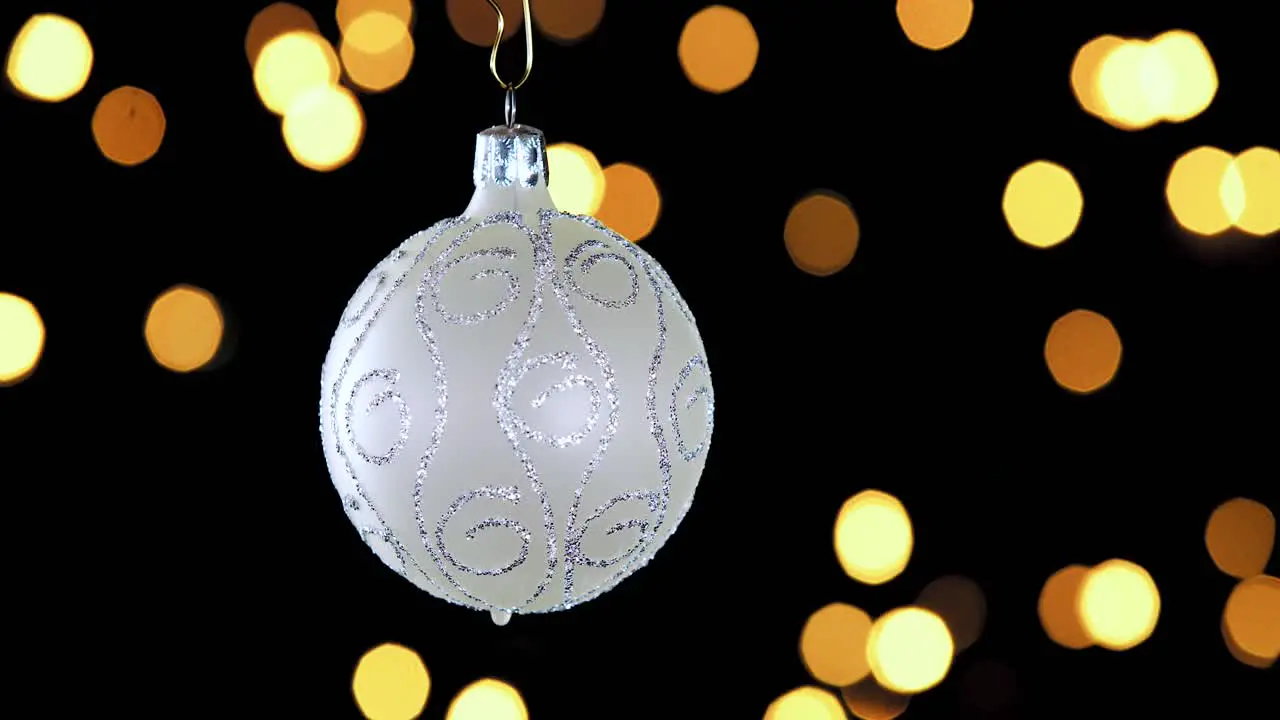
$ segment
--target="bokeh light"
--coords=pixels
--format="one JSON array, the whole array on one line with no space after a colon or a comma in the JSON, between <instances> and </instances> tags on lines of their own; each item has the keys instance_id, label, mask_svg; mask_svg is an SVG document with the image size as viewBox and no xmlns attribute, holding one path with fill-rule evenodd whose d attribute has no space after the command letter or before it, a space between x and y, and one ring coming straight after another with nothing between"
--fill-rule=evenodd
<instances>
[{"instance_id":1,"label":"bokeh light","mask_svg":"<svg viewBox=\"0 0 1280 720\"><path fill-rule=\"evenodd\" d=\"M1273 552L1276 538L1276 519L1272 512L1263 504L1247 498L1234 498L1219 505L1210 516L1205 533L1205 543L1213 563L1224 573L1238 579L1247 579L1264 572Z\"/></svg>"},{"instance_id":2,"label":"bokeh light","mask_svg":"<svg viewBox=\"0 0 1280 720\"><path fill-rule=\"evenodd\" d=\"M14 385L28 377L35 369L43 352L46 334L44 323L36 307L28 300L15 294L0 292L0 386Z\"/></svg>"},{"instance_id":3,"label":"bokeh light","mask_svg":"<svg viewBox=\"0 0 1280 720\"><path fill-rule=\"evenodd\" d=\"M340 78L341 68L338 58L331 45L322 37L313 32L291 31L268 41L260 53L254 69L254 83L263 104L277 115L286 115L298 100L318 88L335 86Z\"/></svg>"},{"instance_id":4,"label":"bokeh light","mask_svg":"<svg viewBox=\"0 0 1280 720\"><path fill-rule=\"evenodd\" d=\"M661 214L661 196L652 176L642 168L628 163L615 163L603 170L604 195L596 215L597 219L616 232L634 242L639 242L652 232Z\"/></svg>"},{"instance_id":5,"label":"bokeh light","mask_svg":"<svg viewBox=\"0 0 1280 720\"><path fill-rule=\"evenodd\" d=\"M1226 189L1220 191L1224 205L1232 204L1232 195L1241 196L1234 212L1229 208L1228 215L1236 227L1252 235L1263 236L1280 232L1280 152L1267 147L1253 147L1236 156L1227 170L1228 176L1238 182L1238 190L1234 193Z\"/></svg>"},{"instance_id":6,"label":"bokeh light","mask_svg":"<svg viewBox=\"0 0 1280 720\"><path fill-rule=\"evenodd\" d=\"M1103 61L1110 52L1125 42L1123 38L1113 35L1103 35L1094 38L1081 47L1074 58L1070 75L1070 81L1074 95L1083 109L1090 114L1105 120L1107 111L1098 87L1099 71Z\"/></svg>"},{"instance_id":7,"label":"bokeh light","mask_svg":"<svg viewBox=\"0 0 1280 720\"><path fill-rule=\"evenodd\" d=\"M152 94L142 89L130 86L123 86L109 92L99 102L92 117L91 128L96 144L105 157L118 164L125 166L136 166L152 158L160 148L166 131L166 118L160 103Z\"/></svg>"},{"instance_id":8,"label":"bokeh light","mask_svg":"<svg viewBox=\"0 0 1280 720\"><path fill-rule=\"evenodd\" d=\"M848 499L839 510L834 530L834 545L837 558L845 573L855 580L870 585L882 584L898 576L908 564L914 544L914 535L911 520L905 508L897 498L877 490L865 490Z\"/></svg>"},{"instance_id":9,"label":"bokeh light","mask_svg":"<svg viewBox=\"0 0 1280 720\"><path fill-rule=\"evenodd\" d=\"M402 82L407 76L412 66L415 54L415 47L412 36L404 22L397 16L377 10L364 13L350 23L340 45L340 59L349 79L360 89L371 92L380 92L388 90Z\"/></svg>"},{"instance_id":10,"label":"bokeh light","mask_svg":"<svg viewBox=\"0 0 1280 720\"><path fill-rule=\"evenodd\" d=\"M1199 37L1192 33L1180 29L1158 35L1151 43L1169 69L1174 82L1166 105L1160 109L1162 119L1169 122L1185 122L1203 113L1211 104L1218 90L1218 78L1215 65L1207 49Z\"/></svg>"},{"instance_id":11,"label":"bokeh light","mask_svg":"<svg viewBox=\"0 0 1280 720\"><path fill-rule=\"evenodd\" d=\"M1047 636L1055 643L1065 648L1078 650L1091 647L1093 642L1080 620L1079 607L1080 591L1090 569L1082 565L1070 565L1056 572L1045 582L1039 597L1037 609L1041 624Z\"/></svg>"},{"instance_id":12,"label":"bokeh light","mask_svg":"<svg viewBox=\"0 0 1280 720\"><path fill-rule=\"evenodd\" d=\"M901 28L911 42L920 47L932 50L941 50L956 44L967 32L972 20L974 9L973 0L897 0L896 13Z\"/></svg>"},{"instance_id":13,"label":"bokeh light","mask_svg":"<svg viewBox=\"0 0 1280 720\"><path fill-rule=\"evenodd\" d=\"M1146 128L1162 119L1162 110L1170 104L1176 79L1161 53L1152 45L1143 41L1127 40L1107 53L1102 60L1098 75L1098 91L1108 120L1118 127L1133 130Z\"/></svg>"},{"instance_id":14,"label":"bokeh light","mask_svg":"<svg viewBox=\"0 0 1280 720\"><path fill-rule=\"evenodd\" d=\"M821 683L838 687L851 685L865 678L870 672L867 656L867 643L872 623L871 617L861 609L844 603L831 603L816 611L808 618L802 630L800 642L800 652L802 660L811 675Z\"/></svg>"},{"instance_id":15,"label":"bokeh light","mask_svg":"<svg viewBox=\"0 0 1280 720\"><path fill-rule=\"evenodd\" d=\"M294 4L285 2L275 2L258 12L251 21L245 37L245 52L251 68L256 67L258 59L264 46L273 39L288 33L298 31L319 34L318 26L313 16L306 10Z\"/></svg>"},{"instance_id":16,"label":"bokeh light","mask_svg":"<svg viewBox=\"0 0 1280 720\"><path fill-rule=\"evenodd\" d=\"M579 42L587 37L596 30L603 18L606 4L604 0L532 0L530 10L536 28L545 36L554 41L564 44Z\"/></svg>"},{"instance_id":17,"label":"bokeh light","mask_svg":"<svg viewBox=\"0 0 1280 720\"><path fill-rule=\"evenodd\" d=\"M224 318L216 299L205 290L188 285L177 285L165 291L152 303L145 320L144 335L149 351L158 364L174 372L184 373L199 369L214 359L222 342L224 330Z\"/></svg>"},{"instance_id":18,"label":"bokeh light","mask_svg":"<svg viewBox=\"0 0 1280 720\"><path fill-rule=\"evenodd\" d=\"M759 53L759 41L754 28L747 16L738 10L722 5L712 5L697 12L686 22L678 42L678 58L687 77L694 86L711 93L725 93L739 87L749 79L755 67Z\"/></svg>"},{"instance_id":19,"label":"bokeh light","mask_svg":"<svg viewBox=\"0 0 1280 720\"><path fill-rule=\"evenodd\" d=\"M412 0L339 0L336 5L335 15L339 30L345 38L353 32L353 25L363 16L375 13L389 17L393 25L379 19L378 25L369 26L358 32L368 34L366 38L359 38L356 44L358 48L365 52L376 54L396 44L402 34L407 34L414 18L414 6ZM366 46L365 41L373 41L374 45ZM380 42L384 47L378 48Z\"/></svg>"},{"instance_id":20,"label":"bokeh light","mask_svg":"<svg viewBox=\"0 0 1280 720\"><path fill-rule=\"evenodd\" d=\"M1234 158L1228 153L1215 147L1201 146L1182 154L1172 165L1166 185L1165 193L1167 202L1176 221L1186 229L1203 236L1212 236L1227 230L1233 222L1225 206L1233 192L1224 192L1224 181Z\"/></svg>"},{"instance_id":21,"label":"bokeh light","mask_svg":"<svg viewBox=\"0 0 1280 720\"><path fill-rule=\"evenodd\" d=\"M409 648L393 643L385 643L368 651L360 659L352 677L352 693L357 704L364 716L370 720L413 720L423 712L430 690L430 679L427 669L418 654Z\"/></svg>"},{"instance_id":22,"label":"bokeh light","mask_svg":"<svg viewBox=\"0 0 1280 720\"><path fill-rule=\"evenodd\" d=\"M1126 650L1144 642L1155 631L1161 608L1161 599L1154 581L1144 568L1126 560L1114 559L1100 564L1088 571L1080 588L1078 602L1081 624L1094 644L1112 650Z\"/></svg>"},{"instance_id":23,"label":"bokeh light","mask_svg":"<svg viewBox=\"0 0 1280 720\"><path fill-rule=\"evenodd\" d=\"M523 699L519 692L509 684L492 678L487 678L472 683L459 692L449 707L446 720L528 720L529 715Z\"/></svg>"},{"instance_id":24,"label":"bokeh light","mask_svg":"<svg viewBox=\"0 0 1280 720\"><path fill-rule=\"evenodd\" d=\"M1059 386L1074 393L1087 394L1097 392L1112 382L1118 370L1123 352L1120 337L1109 319L1091 310L1076 309L1058 318L1051 326L1044 345L1044 357L1051 376Z\"/></svg>"},{"instance_id":25,"label":"bokeh light","mask_svg":"<svg viewBox=\"0 0 1280 720\"><path fill-rule=\"evenodd\" d=\"M556 143L547 148L549 184L548 188L557 209L575 214L594 215L600 208L606 193L606 182L603 170L595 155L584 147L570 143Z\"/></svg>"},{"instance_id":26,"label":"bokeh light","mask_svg":"<svg viewBox=\"0 0 1280 720\"><path fill-rule=\"evenodd\" d=\"M841 689L841 698L851 714L860 720L894 720L906 711L910 702L910 695L895 692L885 688L877 682L874 676L870 675L859 682Z\"/></svg>"},{"instance_id":27,"label":"bokeh light","mask_svg":"<svg viewBox=\"0 0 1280 720\"><path fill-rule=\"evenodd\" d=\"M446 14L451 25L459 37L471 44L487 48L492 46L497 30L497 16L485 0L446 0ZM523 27L523 0L496 0L502 10L504 19L503 41L507 40Z\"/></svg>"},{"instance_id":28,"label":"bokeh light","mask_svg":"<svg viewBox=\"0 0 1280 720\"><path fill-rule=\"evenodd\" d=\"M844 711L839 700L830 691L810 686L804 686L788 692L776 699L766 710L763 720L844 720Z\"/></svg>"},{"instance_id":29,"label":"bokeh light","mask_svg":"<svg viewBox=\"0 0 1280 720\"><path fill-rule=\"evenodd\" d=\"M951 665L955 651L954 641L945 622L934 612L918 607L905 607L890 611L876 620L869 634L867 652L870 668L877 681L886 688L904 694L917 694L935 686L944 679Z\"/></svg>"},{"instance_id":30,"label":"bokeh light","mask_svg":"<svg viewBox=\"0 0 1280 720\"><path fill-rule=\"evenodd\" d=\"M981 635L985 625L987 609L985 595L977 583L966 577L952 575L938 578L924 588L914 605L932 611L945 621L950 631L957 653L970 647Z\"/></svg>"},{"instance_id":31,"label":"bokeh light","mask_svg":"<svg viewBox=\"0 0 1280 720\"><path fill-rule=\"evenodd\" d=\"M1073 64L1071 78L1076 97L1085 110L1116 127L1129 130L1143 129L1162 121L1184 122L1201 114L1210 106L1218 90L1217 71L1211 56L1198 35L1182 30L1174 30L1162 34L1150 41L1106 35L1093 39L1080 49Z\"/></svg>"},{"instance_id":32,"label":"bokeh light","mask_svg":"<svg viewBox=\"0 0 1280 720\"><path fill-rule=\"evenodd\" d=\"M1245 664L1262 669L1271 667L1280 656L1280 579L1266 575L1258 575L1238 583L1228 598L1223 615L1223 628L1224 638L1232 655Z\"/></svg>"},{"instance_id":33,"label":"bokeh light","mask_svg":"<svg viewBox=\"0 0 1280 720\"><path fill-rule=\"evenodd\" d=\"M298 163L310 169L323 172L336 169L344 165L354 157L362 142L365 125L364 115L359 102L351 92L342 87L328 86L313 89L297 101L283 119L282 132L289 152Z\"/></svg>"},{"instance_id":34,"label":"bokeh light","mask_svg":"<svg viewBox=\"0 0 1280 720\"><path fill-rule=\"evenodd\" d=\"M802 271L820 277L830 276L842 270L850 264L857 251L860 240L860 224L849 202L832 191L818 190L810 193L795 204L789 213L784 226L784 245L793 263Z\"/></svg>"},{"instance_id":35,"label":"bokeh light","mask_svg":"<svg viewBox=\"0 0 1280 720\"><path fill-rule=\"evenodd\" d=\"M56 14L38 14L30 17L17 33L9 51L6 63L6 75L15 89L28 97L48 102L59 102L72 97L84 87L91 72L94 58L93 48L83 28L71 19Z\"/></svg>"},{"instance_id":36,"label":"bokeh light","mask_svg":"<svg viewBox=\"0 0 1280 720\"><path fill-rule=\"evenodd\" d=\"M1009 228L1016 238L1033 247L1048 248L1062 243L1074 233L1080 221L1083 208L1083 196L1080 188L1071 172L1058 164L1046 161L1035 161L1021 167L1011 175L1003 194L1002 209Z\"/></svg>"}]
</instances>

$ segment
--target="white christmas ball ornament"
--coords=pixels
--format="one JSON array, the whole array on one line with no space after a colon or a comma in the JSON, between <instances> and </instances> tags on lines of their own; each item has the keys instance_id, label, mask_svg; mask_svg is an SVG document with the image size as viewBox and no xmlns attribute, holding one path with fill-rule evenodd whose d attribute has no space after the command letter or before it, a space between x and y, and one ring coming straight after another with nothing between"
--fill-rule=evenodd
<instances>
[{"instance_id":1,"label":"white christmas ball ornament","mask_svg":"<svg viewBox=\"0 0 1280 720\"><path fill-rule=\"evenodd\" d=\"M475 193L465 213L411 237L370 272L346 307L322 372L321 433L328 467L352 523L384 562L436 597L490 612L501 625L513 614L561 610L597 597L645 564L673 533L692 501L707 455L713 425L714 397L704 348L692 316L664 270L644 251L591 218L556 211L547 189L546 147L542 132L516 124L479 133L474 170Z\"/></svg>"}]
</instances>

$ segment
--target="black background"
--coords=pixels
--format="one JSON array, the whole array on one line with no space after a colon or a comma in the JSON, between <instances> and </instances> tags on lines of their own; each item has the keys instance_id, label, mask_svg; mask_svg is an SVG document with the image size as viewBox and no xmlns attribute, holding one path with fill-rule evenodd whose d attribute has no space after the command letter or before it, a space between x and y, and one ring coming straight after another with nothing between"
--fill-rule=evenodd
<instances>
[{"instance_id":1,"label":"black background","mask_svg":"<svg viewBox=\"0 0 1280 720\"><path fill-rule=\"evenodd\" d=\"M697 316L715 374L718 408L714 446L692 512L653 564L600 599L561 615L517 617L507 626L432 599L386 569L357 538L327 477L315 422L320 364L344 304L370 268L408 235L466 207L473 133L501 121L502 96L487 72L487 52L455 37L440 1L418 0L415 68L391 93L363 98L369 130L358 158L335 173L312 173L288 157L276 120L257 102L242 39L262 2L17 2L0 4L0 35L10 39L32 11L63 12L83 24L97 56L86 90L56 106L0 94L0 134L6 173L0 287L38 305L50 334L39 370L26 382L0 391L6 516L6 649L16 702L57 718L78 707L187 718L224 704L243 717L356 717L349 675L362 652L386 640L417 648L433 674L426 718L442 718L453 693L479 676L501 677L523 691L533 718L760 717L770 700L807 680L795 648L809 612L838 599L877 613L908 602L937 575L965 573L985 588L990 611L985 637L958 659L946 683L913 701L907 717L981 717L965 691L965 675L988 662L1007 668L1017 695L1003 717L1125 717L1170 710L1236 715L1274 700L1275 678L1235 662L1223 646L1218 619L1233 582L1213 568L1203 544L1204 523L1217 503L1242 493L1275 505L1279 238L1191 241L1172 221L1161 192L1172 161L1202 143L1235 152L1280 140L1273 108L1276 59L1263 2L979 2L971 30L957 46L935 54L908 43L888 2L742 1L763 47L753 78L721 97L692 88L677 63L676 39L698 3L612 1L596 34L572 48L539 40L533 77L520 93L520 120L595 151L604 164L628 160L651 170L663 194L664 215L643 246L665 266ZM1222 85L1211 108L1194 121L1127 134L1083 114L1067 84L1074 51L1099 33L1150 36L1176 27L1196 31L1214 55ZM1164 610L1155 636L1130 652L1068 651L1050 643L1035 617L1039 587L1059 567L1115 557L1141 562L1161 586ZM897 493L914 516L917 550L904 575L870 589L844 577L831 551L831 525L842 500L868 486ZM212 290L232 322L225 361L210 371L176 376L151 361L140 332L149 301L178 281ZM1003 221L999 199L1011 171L1041 157L1069 167L1085 191L1084 217L1073 239L1048 252L1018 244ZM1051 321L1079 306L1110 316L1125 344L1116 382L1096 396L1075 397L1053 384L1041 355ZM853 265L832 278L807 277L789 262L780 233L790 205L816 187L849 197L864 231ZM164 105L169 129L159 155L135 169L113 166L95 149L88 122L99 97L123 83L149 89ZM336 42L333 2L300 2ZM519 66L519 43L508 43L502 63Z\"/></svg>"}]
</instances>

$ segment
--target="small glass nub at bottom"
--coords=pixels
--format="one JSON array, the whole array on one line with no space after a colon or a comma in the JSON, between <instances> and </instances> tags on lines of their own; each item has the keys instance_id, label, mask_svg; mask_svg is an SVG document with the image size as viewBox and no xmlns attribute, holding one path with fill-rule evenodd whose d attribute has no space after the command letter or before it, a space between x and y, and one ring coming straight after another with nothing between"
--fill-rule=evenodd
<instances>
[{"instance_id":1,"label":"small glass nub at bottom","mask_svg":"<svg viewBox=\"0 0 1280 720\"><path fill-rule=\"evenodd\" d=\"M511 612L506 610L492 609L491 612L491 618L495 625L504 626L511 620Z\"/></svg>"}]
</instances>

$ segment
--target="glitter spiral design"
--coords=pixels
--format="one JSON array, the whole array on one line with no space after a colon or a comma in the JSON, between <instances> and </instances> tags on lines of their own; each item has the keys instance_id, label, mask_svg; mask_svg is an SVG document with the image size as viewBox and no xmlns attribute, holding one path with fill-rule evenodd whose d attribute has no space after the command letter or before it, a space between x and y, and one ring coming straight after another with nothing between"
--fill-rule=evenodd
<instances>
[{"instance_id":1,"label":"glitter spiral design","mask_svg":"<svg viewBox=\"0 0 1280 720\"><path fill-rule=\"evenodd\" d=\"M354 383L345 407L345 416L347 427L348 443L362 459L375 465L382 465L392 462L407 443L412 424L410 410L397 389L400 376L398 371L383 369L375 369L367 372ZM396 407L398 418L399 432L389 448L383 453L378 453L367 450L356 438L353 420L357 398L367 386L380 380L386 384L385 388L372 396L366 409L366 414L370 414L389 402Z\"/></svg>"}]
</instances>

